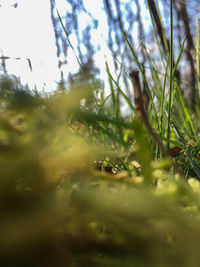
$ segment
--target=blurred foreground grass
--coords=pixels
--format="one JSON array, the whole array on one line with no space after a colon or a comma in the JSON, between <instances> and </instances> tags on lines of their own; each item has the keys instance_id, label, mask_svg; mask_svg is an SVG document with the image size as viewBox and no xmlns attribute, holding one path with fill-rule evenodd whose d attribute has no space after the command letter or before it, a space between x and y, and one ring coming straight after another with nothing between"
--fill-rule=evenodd
<instances>
[{"instance_id":1,"label":"blurred foreground grass","mask_svg":"<svg viewBox=\"0 0 200 267\"><path fill-rule=\"evenodd\" d=\"M200 183L194 178L189 179L190 186L180 177L170 172L170 159L152 161L148 142L146 142L148 136L141 123L136 119L127 122L120 118L116 120L105 116L101 109L97 112L90 112L90 107L80 106L80 101L92 92L85 89L68 92L64 90L60 90L49 96L43 97L18 88L12 88L16 85L8 78L1 81L0 110L0 266L155 266L199 266L200 256L199 252L200 242L200 210Z\"/></svg>"}]
</instances>

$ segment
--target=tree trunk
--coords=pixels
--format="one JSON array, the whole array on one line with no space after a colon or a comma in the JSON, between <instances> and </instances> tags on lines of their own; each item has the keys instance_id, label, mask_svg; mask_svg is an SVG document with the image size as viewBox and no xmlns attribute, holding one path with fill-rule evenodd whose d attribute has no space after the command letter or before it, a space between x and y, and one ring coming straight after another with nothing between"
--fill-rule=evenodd
<instances>
[{"instance_id":1,"label":"tree trunk","mask_svg":"<svg viewBox=\"0 0 200 267\"><path fill-rule=\"evenodd\" d=\"M185 33L187 41L186 53L187 59L190 65L190 80L191 88L190 97L191 103L194 109L196 102L197 98L196 89L195 91L196 82L195 67L194 60L192 54L195 50L190 29L190 22L186 6L186 4L185 0L175 0L179 2L178 3L177 7L178 17L182 20Z\"/></svg>"},{"instance_id":2,"label":"tree trunk","mask_svg":"<svg viewBox=\"0 0 200 267\"><path fill-rule=\"evenodd\" d=\"M159 36L161 43L163 49L166 55L168 54L170 45L169 42L169 41L166 37L163 26L162 25L156 5L154 0L147 0L147 1L149 8L154 20L156 26L157 32ZM175 73L175 77L177 80L178 83L180 79L180 73L177 69ZM175 65L174 62L174 58L173 61L173 65Z\"/></svg>"}]
</instances>

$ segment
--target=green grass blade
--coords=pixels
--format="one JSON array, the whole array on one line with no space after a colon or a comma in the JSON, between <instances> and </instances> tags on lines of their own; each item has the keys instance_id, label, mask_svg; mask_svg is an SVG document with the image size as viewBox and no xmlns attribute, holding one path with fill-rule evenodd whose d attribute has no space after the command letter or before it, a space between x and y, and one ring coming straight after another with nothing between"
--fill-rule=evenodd
<instances>
[{"instance_id":1,"label":"green grass blade","mask_svg":"<svg viewBox=\"0 0 200 267\"><path fill-rule=\"evenodd\" d=\"M196 44L196 54L197 68L198 84L199 96L200 98L200 61L199 46L200 42L199 41L199 22L197 17L196 20L196 39L197 37Z\"/></svg>"},{"instance_id":2,"label":"green grass blade","mask_svg":"<svg viewBox=\"0 0 200 267\"><path fill-rule=\"evenodd\" d=\"M176 95L177 103L179 108L179 112L180 116L182 113L182 117L181 119L182 123L185 128L186 132L190 138L196 140L196 131L195 131L193 123L191 117L189 109L187 107L183 98L183 96L178 85L176 83Z\"/></svg>"},{"instance_id":3,"label":"green grass blade","mask_svg":"<svg viewBox=\"0 0 200 267\"><path fill-rule=\"evenodd\" d=\"M200 179L200 170L195 161L193 160L191 155L188 150L184 149L184 151L186 154L192 167L197 175L198 179L199 181ZM180 145L184 146L184 143L183 138L182 138L177 126L176 126L172 120L171 119L170 123L175 134L180 144Z\"/></svg>"},{"instance_id":4,"label":"green grass blade","mask_svg":"<svg viewBox=\"0 0 200 267\"><path fill-rule=\"evenodd\" d=\"M116 99L115 95L113 82L113 78L110 72L109 66L106 60L106 70L108 75L110 88L111 92L111 96L113 104L114 110L116 110Z\"/></svg>"},{"instance_id":5,"label":"green grass blade","mask_svg":"<svg viewBox=\"0 0 200 267\"><path fill-rule=\"evenodd\" d=\"M56 4L55 0L53 0L53 3L55 7L57 15L58 15L58 19L59 19L61 25L66 37L70 47L72 50L79 65L82 70L83 68L81 62L79 59L79 58L76 54L75 50L69 38L69 36L63 22L60 14Z\"/></svg>"},{"instance_id":6,"label":"green grass blade","mask_svg":"<svg viewBox=\"0 0 200 267\"><path fill-rule=\"evenodd\" d=\"M125 39L125 40L129 47L133 56L142 76L144 82L150 98L152 106L154 113L154 114L157 124L159 124L158 118L155 106L153 100L149 86L147 82L144 74L140 64L134 51L126 35L123 31L121 28L121 30L123 35Z\"/></svg>"},{"instance_id":7,"label":"green grass blade","mask_svg":"<svg viewBox=\"0 0 200 267\"><path fill-rule=\"evenodd\" d=\"M185 37L181 46L181 48L177 59L175 65L173 69L173 73L172 76L174 77L175 72L177 68L182 54L184 48L185 40L186 42L186 37Z\"/></svg>"},{"instance_id":8,"label":"green grass blade","mask_svg":"<svg viewBox=\"0 0 200 267\"><path fill-rule=\"evenodd\" d=\"M173 81L173 9L172 0L170 0L170 83L169 94L168 111L168 125L167 136L168 140L171 140L170 139L170 123L171 117L172 99ZM169 151L169 141L168 141L167 146Z\"/></svg>"}]
</instances>

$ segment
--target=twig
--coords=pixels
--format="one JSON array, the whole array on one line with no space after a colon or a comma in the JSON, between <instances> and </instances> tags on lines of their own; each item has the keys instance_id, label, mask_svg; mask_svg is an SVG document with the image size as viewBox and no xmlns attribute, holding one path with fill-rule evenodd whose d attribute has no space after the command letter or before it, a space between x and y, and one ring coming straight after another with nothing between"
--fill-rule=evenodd
<instances>
[{"instance_id":1,"label":"twig","mask_svg":"<svg viewBox=\"0 0 200 267\"><path fill-rule=\"evenodd\" d=\"M171 156L163 145L158 135L153 129L150 124L148 118L145 108L145 100L144 95L141 88L139 76L139 71L135 70L132 70L129 75L131 79L134 89L134 93L135 109L137 114L139 118L141 118L145 125L150 135L151 135L155 142L159 147L165 157L168 157L172 159L172 167L173 165L175 171L177 171L180 175L181 177L185 178L183 171L180 168Z\"/></svg>"}]
</instances>

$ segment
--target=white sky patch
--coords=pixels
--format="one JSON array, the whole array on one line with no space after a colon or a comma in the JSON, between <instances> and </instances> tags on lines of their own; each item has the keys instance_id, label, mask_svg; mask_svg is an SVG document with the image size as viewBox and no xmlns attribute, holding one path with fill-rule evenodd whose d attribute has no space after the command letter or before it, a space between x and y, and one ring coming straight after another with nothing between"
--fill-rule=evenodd
<instances>
[{"instance_id":1,"label":"white sky patch","mask_svg":"<svg viewBox=\"0 0 200 267\"><path fill-rule=\"evenodd\" d=\"M31 0L27 1L21 0L17 1L18 7L11 6L17 2L15 1L0 1L0 48L4 56L8 56L12 58L21 58L21 60L13 60L15 59L6 60L6 66L8 70L8 73L12 73L21 78L22 83L28 83L32 89L36 83L36 85L38 90L44 89L45 85L50 89L55 89L56 85L55 81L59 81L60 75L57 66L58 62L56 56L55 39L50 16L50 5L49 0ZM33 72L30 71L26 58L30 58L33 69Z\"/></svg>"},{"instance_id":2,"label":"white sky patch","mask_svg":"<svg viewBox=\"0 0 200 267\"><path fill-rule=\"evenodd\" d=\"M149 11L146 7L143 0L140 0L141 6L141 16L143 24L143 26L145 31L149 31L152 26L150 16Z\"/></svg>"}]
</instances>

